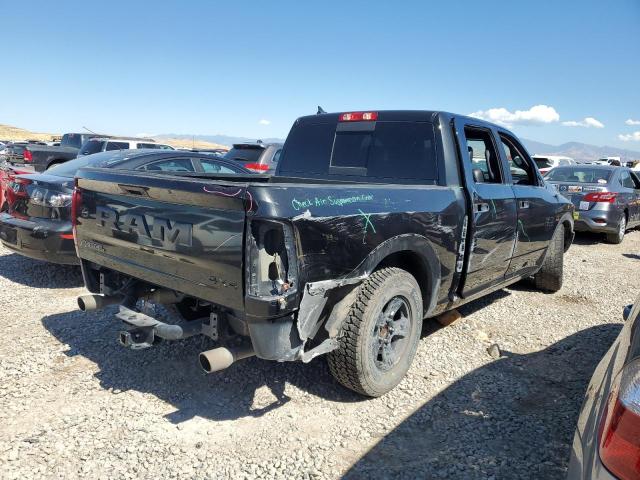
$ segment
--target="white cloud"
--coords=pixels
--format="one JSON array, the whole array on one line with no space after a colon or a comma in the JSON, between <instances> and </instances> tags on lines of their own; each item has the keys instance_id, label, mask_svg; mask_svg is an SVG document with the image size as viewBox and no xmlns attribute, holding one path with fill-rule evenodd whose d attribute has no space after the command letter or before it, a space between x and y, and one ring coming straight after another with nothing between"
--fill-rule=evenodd
<instances>
[{"instance_id":1,"label":"white cloud","mask_svg":"<svg viewBox=\"0 0 640 480\"><path fill-rule=\"evenodd\" d=\"M625 122L625 124L631 126L640 125L640 120L627 119Z\"/></svg>"},{"instance_id":2,"label":"white cloud","mask_svg":"<svg viewBox=\"0 0 640 480\"><path fill-rule=\"evenodd\" d=\"M537 125L553 123L559 121L559 115L553 107L545 105L536 105L527 110L518 110L511 112L505 108L493 108L483 111L477 111L469 114L469 116L482 119L508 127L518 124L525 125Z\"/></svg>"},{"instance_id":3,"label":"white cloud","mask_svg":"<svg viewBox=\"0 0 640 480\"><path fill-rule=\"evenodd\" d=\"M568 121L562 122L562 125L571 127L598 128L604 128L604 124L596 119L592 117L586 117L580 121Z\"/></svg>"},{"instance_id":4,"label":"white cloud","mask_svg":"<svg viewBox=\"0 0 640 480\"><path fill-rule=\"evenodd\" d=\"M270 121L266 119L262 119L257 122L261 125L265 125L266 126L271 124L271 121Z\"/></svg>"},{"instance_id":5,"label":"white cloud","mask_svg":"<svg viewBox=\"0 0 640 480\"><path fill-rule=\"evenodd\" d=\"M640 141L640 131L637 131L630 134L622 134L618 135L618 139L622 141Z\"/></svg>"}]
</instances>

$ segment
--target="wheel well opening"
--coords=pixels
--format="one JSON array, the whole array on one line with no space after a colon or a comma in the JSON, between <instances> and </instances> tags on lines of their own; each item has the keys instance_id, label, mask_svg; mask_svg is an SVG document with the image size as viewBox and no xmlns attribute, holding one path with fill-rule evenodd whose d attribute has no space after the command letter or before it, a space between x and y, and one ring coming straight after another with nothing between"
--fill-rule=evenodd
<instances>
[{"instance_id":1,"label":"wheel well opening","mask_svg":"<svg viewBox=\"0 0 640 480\"><path fill-rule=\"evenodd\" d=\"M377 265L376 270L388 267L396 267L404 270L414 276L421 290L421 294L423 302L423 313L426 313L431 299L431 284L428 267L425 260L419 255L410 251L399 251L388 256Z\"/></svg>"}]
</instances>

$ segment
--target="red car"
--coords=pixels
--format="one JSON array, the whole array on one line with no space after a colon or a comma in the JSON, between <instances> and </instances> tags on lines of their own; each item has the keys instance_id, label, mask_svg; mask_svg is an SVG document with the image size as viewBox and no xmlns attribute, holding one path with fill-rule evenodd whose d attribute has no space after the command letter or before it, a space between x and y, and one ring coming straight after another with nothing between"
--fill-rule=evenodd
<instances>
[{"instance_id":1,"label":"red car","mask_svg":"<svg viewBox=\"0 0 640 480\"><path fill-rule=\"evenodd\" d=\"M8 207L12 200L13 191L9 188L9 184L13 181L15 175L33 173L33 172L24 168L7 166L0 166L0 212L8 210Z\"/></svg>"}]
</instances>

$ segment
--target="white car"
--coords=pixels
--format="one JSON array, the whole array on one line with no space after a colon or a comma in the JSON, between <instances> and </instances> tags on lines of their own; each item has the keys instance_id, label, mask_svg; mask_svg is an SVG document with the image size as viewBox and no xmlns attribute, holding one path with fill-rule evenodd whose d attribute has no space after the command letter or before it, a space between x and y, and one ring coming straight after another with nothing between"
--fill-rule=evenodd
<instances>
[{"instance_id":1,"label":"white car","mask_svg":"<svg viewBox=\"0 0 640 480\"><path fill-rule=\"evenodd\" d=\"M78 156L84 155L88 155L104 151L141 149L151 149L174 150L176 149L169 145L156 143L153 139L130 137L94 137L84 142L79 152Z\"/></svg>"},{"instance_id":2,"label":"white car","mask_svg":"<svg viewBox=\"0 0 640 480\"><path fill-rule=\"evenodd\" d=\"M560 166L566 166L573 165L577 163L573 158L565 156L539 155L533 155L533 159L538 167L541 174L544 175L553 168Z\"/></svg>"},{"instance_id":3,"label":"white car","mask_svg":"<svg viewBox=\"0 0 640 480\"><path fill-rule=\"evenodd\" d=\"M604 157L597 160L593 162L593 164L600 165L611 165L620 166L622 163L621 157L617 156L613 157Z\"/></svg>"}]
</instances>

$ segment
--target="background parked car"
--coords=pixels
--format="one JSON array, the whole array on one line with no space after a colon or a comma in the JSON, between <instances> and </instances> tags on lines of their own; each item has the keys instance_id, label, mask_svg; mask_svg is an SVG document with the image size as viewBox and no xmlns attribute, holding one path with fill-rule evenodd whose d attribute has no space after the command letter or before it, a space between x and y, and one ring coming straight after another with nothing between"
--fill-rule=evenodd
<instances>
[{"instance_id":1,"label":"background parked car","mask_svg":"<svg viewBox=\"0 0 640 480\"><path fill-rule=\"evenodd\" d=\"M14 148L7 160L14 165L28 165L33 167L35 171L41 172L54 165L67 161L76 157L82 144L89 139L97 136L96 134L80 133L67 133L62 136L59 146L54 146L48 145L44 142L31 141L20 145L20 148Z\"/></svg>"},{"instance_id":2,"label":"background parked car","mask_svg":"<svg viewBox=\"0 0 640 480\"><path fill-rule=\"evenodd\" d=\"M632 228L640 225L640 179L635 172L625 167L619 167L595 165L576 165L565 167L559 167L549 171L545 178L547 182L553 185L563 195L572 201L575 207L574 218L574 227L576 231L588 231L605 233L608 243L622 243L627 228Z\"/></svg>"},{"instance_id":3,"label":"background parked car","mask_svg":"<svg viewBox=\"0 0 640 480\"><path fill-rule=\"evenodd\" d=\"M13 191L8 188L10 183L14 181L15 175L31 173L33 171L11 166L4 162L0 164L0 212L5 212L8 208L8 204L12 199Z\"/></svg>"},{"instance_id":4,"label":"background parked car","mask_svg":"<svg viewBox=\"0 0 640 480\"><path fill-rule=\"evenodd\" d=\"M144 149L176 150L170 145L156 143L153 139L148 139L132 137L97 137L87 140L80 149L78 156L83 155L91 155L99 152L119 150Z\"/></svg>"},{"instance_id":5,"label":"background parked car","mask_svg":"<svg viewBox=\"0 0 640 480\"><path fill-rule=\"evenodd\" d=\"M533 159L537 166L541 174L545 175L548 171L559 166L566 166L573 165L577 163L573 158L564 156L552 156L534 155Z\"/></svg>"},{"instance_id":6,"label":"background parked car","mask_svg":"<svg viewBox=\"0 0 640 480\"><path fill-rule=\"evenodd\" d=\"M94 167L135 170L145 170L150 172L193 173L230 174L247 174L252 173L236 163L225 160L210 154L152 149L113 151L84 156L53 167L40 174L18 175L12 179L11 185L15 198L9 204L8 212L0 213L0 240L8 248L22 255L61 264L77 264L73 239L71 220L71 202L74 184L74 176L79 169L85 167Z\"/></svg>"},{"instance_id":7,"label":"background parked car","mask_svg":"<svg viewBox=\"0 0 640 480\"><path fill-rule=\"evenodd\" d=\"M274 173L281 154L283 144L279 143L263 143L260 141L253 143L234 144L232 149L227 152L223 158L241 163L246 169L259 173Z\"/></svg>"},{"instance_id":8,"label":"background parked car","mask_svg":"<svg viewBox=\"0 0 640 480\"><path fill-rule=\"evenodd\" d=\"M624 315L626 322L618 337L597 367L590 382L579 417L574 439L567 480L631 480L640 478L640 295L634 305L626 307Z\"/></svg>"},{"instance_id":9,"label":"background parked car","mask_svg":"<svg viewBox=\"0 0 640 480\"><path fill-rule=\"evenodd\" d=\"M611 156L609 157L603 157L593 162L593 164L600 165L604 165L621 166L622 162L620 156Z\"/></svg>"}]
</instances>

